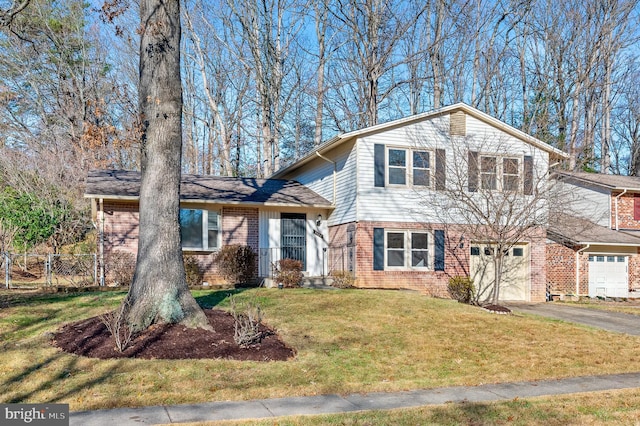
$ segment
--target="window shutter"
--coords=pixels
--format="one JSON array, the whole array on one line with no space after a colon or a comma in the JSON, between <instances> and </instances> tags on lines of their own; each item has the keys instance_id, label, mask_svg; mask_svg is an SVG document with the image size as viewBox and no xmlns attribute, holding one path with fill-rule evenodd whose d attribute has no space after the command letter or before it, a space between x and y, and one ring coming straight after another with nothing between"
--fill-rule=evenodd
<instances>
[{"instance_id":1,"label":"window shutter","mask_svg":"<svg viewBox=\"0 0 640 426\"><path fill-rule=\"evenodd\" d=\"M373 270L377 271L384 270L384 228L374 228L373 233Z\"/></svg>"},{"instance_id":2,"label":"window shutter","mask_svg":"<svg viewBox=\"0 0 640 426\"><path fill-rule=\"evenodd\" d=\"M640 221L640 194L636 194L635 196L634 194L634 220L636 220Z\"/></svg>"},{"instance_id":3,"label":"window shutter","mask_svg":"<svg viewBox=\"0 0 640 426\"><path fill-rule=\"evenodd\" d=\"M478 189L478 181L479 177L478 164L478 152L470 151L468 153L468 192L476 192Z\"/></svg>"},{"instance_id":4,"label":"window shutter","mask_svg":"<svg viewBox=\"0 0 640 426\"><path fill-rule=\"evenodd\" d=\"M534 186L533 165L533 156L525 156L524 161L523 180L524 184L523 189L525 195L532 195Z\"/></svg>"},{"instance_id":5,"label":"window shutter","mask_svg":"<svg viewBox=\"0 0 640 426\"><path fill-rule=\"evenodd\" d=\"M381 144L375 144L374 147L374 187L385 187L385 146Z\"/></svg>"},{"instance_id":6,"label":"window shutter","mask_svg":"<svg viewBox=\"0 0 640 426\"><path fill-rule=\"evenodd\" d=\"M435 190L444 190L446 185L446 151L443 149L436 149L435 154Z\"/></svg>"},{"instance_id":7,"label":"window shutter","mask_svg":"<svg viewBox=\"0 0 640 426\"><path fill-rule=\"evenodd\" d=\"M435 230L434 233L435 250L434 257L434 270L439 271L445 271L445 235L444 230Z\"/></svg>"}]
</instances>

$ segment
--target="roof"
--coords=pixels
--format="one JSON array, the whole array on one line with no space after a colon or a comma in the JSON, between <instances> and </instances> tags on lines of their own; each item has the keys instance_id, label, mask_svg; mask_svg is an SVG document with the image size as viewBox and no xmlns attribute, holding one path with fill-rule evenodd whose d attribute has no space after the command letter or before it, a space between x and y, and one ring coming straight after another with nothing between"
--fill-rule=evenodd
<instances>
[{"instance_id":1,"label":"roof","mask_svg":"<svg viewBox=\"0 0 640 426\"><path fill-rule=\"evenodd\" d=\"M276 178L282 176L317 157L317 153L322 154L339 145L353 138L360 136L381 132L396 127L402 126L448 114L458 111L462 111L466 114L470 115L534 146L560 158L565 159L570 158L568 154L538 139L468 105L464 103L458 103L444 107L427 112L396 120L341 134L334 137L323 144L296 162L274 173L272 177Z\"/></svg>"},{"instance_id":2,"label":"roof","mask_svg":"<svg viewBox=\"0 0 640 426\"><path fill-rule=\"evenodd\" d=\"M613 190L621 190L640 191L640 177L618 175L614 175L598 173L576 172L571 172L559 171L555 173L560 177L564 177Z\"/></svg>"},{"instance_id":3,"label":"roof","mask_svg":"<svg viewBox=\"0 0 640 426\"><path fill-rule=\"evenodd\" d=\"M310 189L295 181L289 180L244 178L182 174L180 201L205 202L223 204L248 204L255 205L301 207L332 208L331 203ZM120 170L93 170L88 173L86 184L85 197L124 200L138 200L140 187L141 176L140 172Z\"/></svg>"},{"instance_id":4,"label":"roof","mask_svg":"<svg viewBox=\"0 0 640 426\"><path fill-rule=\"evenodd\" d=\"M548 230L548 236L555 241L563 243L567 243L575 245L601 245L624 246L640 246L640 237L624 231L617 231L594 223L586 219L580 218L563 213L557 213L551 218Z\"/></svg>"}]
</instances>

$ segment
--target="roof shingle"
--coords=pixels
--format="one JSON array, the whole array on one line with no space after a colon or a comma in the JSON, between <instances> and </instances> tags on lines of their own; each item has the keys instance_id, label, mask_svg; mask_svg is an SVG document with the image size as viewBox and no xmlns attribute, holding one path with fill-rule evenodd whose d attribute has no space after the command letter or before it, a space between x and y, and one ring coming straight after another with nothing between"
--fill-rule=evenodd
<instances>
[{"instance_id":1,"label":"roof shingle","mask_svg":"<svg viewBox=\"0 0 640 426\"><path fill-rule=\"evenodd\" d=\"M189 201L212 202L223 204L252 204L331 208L331 203L324 198L305 186L295 181L289 180L224 177L183 174L181 184L181 201ZM115 170L91 170L88 175L86 182L85 196L90 198L135 199L139 197L141 174L135 171Z\"/></svg>"}]
</instances>

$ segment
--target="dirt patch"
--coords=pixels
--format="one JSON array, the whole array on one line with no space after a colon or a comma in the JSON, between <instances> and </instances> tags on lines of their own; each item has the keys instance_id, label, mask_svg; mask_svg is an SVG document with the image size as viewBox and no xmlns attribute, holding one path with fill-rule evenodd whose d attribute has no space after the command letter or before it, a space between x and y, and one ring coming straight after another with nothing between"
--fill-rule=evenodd
<instances>
[{"instance_id":1,"label":"dirt patch","mask_svg":"<svg viewBox=\"0 0 640 426\"><path fill-rule=\"evenodd\" d=\"M179 324L154 325L133 339L131 346L121 353L116 350L113 338L98 316L64 326L54 335L53 344L67 352L87 357L104 359L115 358L171 359L213 359L218 358L238 360L263 361L283 361L293 357L296 353L284 343L272 329L262 325L261 330L263 337L260 343L247 348L241 348L234 342L234 320L231 314L219 309L204 309L205 313L214 330L213 332L201 329L191 329Z\"/></svg>"}]
</instances>

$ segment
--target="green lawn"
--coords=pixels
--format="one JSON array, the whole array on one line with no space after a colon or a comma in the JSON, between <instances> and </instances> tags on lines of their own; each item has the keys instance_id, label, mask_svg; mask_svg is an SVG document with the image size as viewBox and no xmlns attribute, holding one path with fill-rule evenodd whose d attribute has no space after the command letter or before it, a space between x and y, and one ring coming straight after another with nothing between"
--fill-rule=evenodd
<instances>
[{"instance_id":1,"label":"green lawn","mask_svg":"<svg viewBox=\"0 0 640 426\"><path fill-rule=\"evenodd\" d=\"M257 298L266 313L265 319L298 354L292 361L267 363L220 360L94 360L63 353L49 345L49 334L65 323L100 314L116 306L125 293L104 292L7 298L6 294L0 294L0 349L0 402L68 402L72 410L323 394L386 391L552 378L584 375L640 371L640 339L529 316L491 314L474 307L403 291L344 290L340 291L254 289L237 292L237 298ZM228 307L227 291L199 291L194 294L204 306Z\"/></svg>"}]
</instances>

